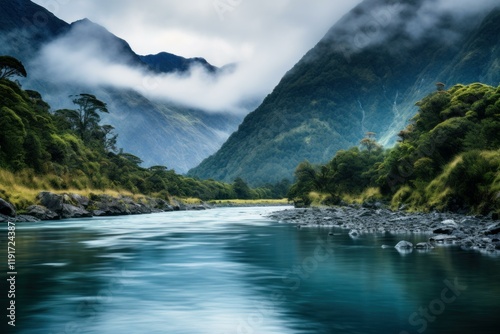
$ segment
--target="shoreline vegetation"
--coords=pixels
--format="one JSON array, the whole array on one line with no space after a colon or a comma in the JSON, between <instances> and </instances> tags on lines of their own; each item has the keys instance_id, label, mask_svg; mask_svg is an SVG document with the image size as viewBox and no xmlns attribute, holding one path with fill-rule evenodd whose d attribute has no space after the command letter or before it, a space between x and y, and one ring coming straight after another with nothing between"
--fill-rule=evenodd
<instances>
[{"instance_id":1,"label":"shoreline vegetation","mask_svg":"<svg viewBox=\"0 0 500 334\"><path fill-rule=\"evenodd\" d=\"M393 211L452 212L498 217L500 207L500 88L477 83L469 85L457 85L445 91L443 83L437 83L437 90L416 104L420 109L408 126L399 133L399 142L394 148L385 149L376 142L376 133L368 132L359 147L338 151L331 161L323 165L317 165L304 161L296 168L294 185L286 180L252 189L240 176L230 184L211 179L202 180L180 175L164 166L142 167L140 158L117 148L117 135L111 125L102 125L100 115L108 112L107 105L95 96L86 93L69 96L76 109L52 110L38 92L22 89L18 82L10 81L13 76L27 77L23 64L10 56L0 56L0 67L4 74L0 78L0 193L0 214L18 219L51 219L146 213L188 209L207 209L210 205L226 206L287 205L290 200L296 206L324 205L328 206L371 203L385 203ZM270 198L281 199L286 196L288 200L266 200Z\"/></svg>"},{"instance_id":2,"label":"shoreline vegetation","mask_svg":"<svg viewBox=\"0 0 500 334\"><path fill-rule=\"evenodd\" d=\"M25 209L17 211L12 203L0 198L0 222L13 222L17 223L67 219L146 214L177 211L200 210L206 210L218 207L246 207L269 206L291 206L290 202L286 199L228 200L215 200L206 202L196 198L181 199L172 197L167 200L140 195L124 194L113 192L98 194L91 193L87 195L81 193L61 192L57 193L45 191L38 193L34 202Z\"/></svg>"},{"instance_id":3,"label":"shoreline vegetation","mask_svg":"<svg viewBox=\"0 0 500 334\"><path fill-rule=\"evenodd\" d=\"M299 205L306 207L312 204L334 205L368 201L384 201L393 210L401 209L424 212L457 212L465 214L497 215L500 211L500 86L494 87L479 83L464 85L458 84L445 91L443 83L436 83L437 90L417 103L419 110L406 127L399 132L397 144L393 148L385 149L377 142L375 133L368 131L358 147L338 151L328 163L319 165L304 161L298 165L295 171L296 182L291 187L289 198Z\"/></svg>"},{"instance_id":4,"label":"shoreline vegetation","mask_svg":"<svg viewBox=\"0 0 500 334\"><path fill-rule=\"evenodd\" d=\"M143 160L118 148L118 136L111 125L101 124L101 115L109 112L107 104L93 95L84 93L69 96L69 101L75 105L73 109L52 110L38 91L24 90L14 78L28 75L22 63L11 56L0 56L0 197L5 203L5 214L13 213L11 206L23 213L30 213L35 205L48 209L61 217L93 214L97 209L76 202L72 197L83 196L94 203L107 203L116 206L116 210L123 213L131 211L171 210L167 205L179 207L177 198L199 198L204 201L212 200L285 198L290 182L264 185L258 188L250 188L242 178L236 178L232 184L211 180L202 180L181 175L166 166L143 167ZM53 208L42 205L39 194L42 190L63 197L62 204ZM62 214L61 205L71 206L86 212Z\"/></svg>"}]
</instances>

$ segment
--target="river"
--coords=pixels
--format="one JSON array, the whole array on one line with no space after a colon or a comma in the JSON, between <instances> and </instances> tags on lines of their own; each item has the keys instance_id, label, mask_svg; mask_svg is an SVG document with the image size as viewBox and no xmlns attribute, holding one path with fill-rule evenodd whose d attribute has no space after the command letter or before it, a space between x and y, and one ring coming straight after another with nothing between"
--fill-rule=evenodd
<instances>
[{"instance_id":1,"label":"river","mask_svg":"<svg viewBox=\"0 0 500 334\"><path fill-rule=\"evenodd\" d=\"M16 225L16 327L6 326L8 319L3 314L2 333L100 333L246 334L373 333L498 333L500 309L500 258L452 247L439 247L427 252L400 253L393 248L383 249L381 245L394 245L403 238L414 242L426 240L428 236L416 234L412 235L374 234L351 238L346 231L321 228L298 229L289 224L281 224L265 217L270 213L284 208L222 208L210 210L23 224ZM0 248L7 249L7 228L3 227ZM7 287L2 282L2 310L7 304Z\"/></svg>"}]
</instances>

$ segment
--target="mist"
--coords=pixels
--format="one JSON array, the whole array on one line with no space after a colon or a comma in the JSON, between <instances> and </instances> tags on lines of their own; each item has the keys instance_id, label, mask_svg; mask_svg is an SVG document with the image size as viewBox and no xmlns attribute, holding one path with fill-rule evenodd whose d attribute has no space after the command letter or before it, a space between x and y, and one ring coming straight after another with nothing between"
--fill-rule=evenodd
<instances>
[{"instance_id":1,"label":"mist","mask_svg":"<svg viewBox=\"0 0 500 334\"><path fill-rule=\"evenodd\" d=\"M214 9L211 2L197 1L197 10L190 11L183 3L168 1L148 1L140 5L132 1L125 1L128 6L118 6L116 2L74 1L53 8L56 14L64 16L88 15L111 30L127 40L137 53L149 54L164 51L187 57L201 56L216 66L235 63L234 69L217 75L210 74L201 67L194 67L187 73L156 74L138 66L132 66L121 58L122 54L111 45L105 47L87 37L85 31L73 29L66 35L43 47L33 66L35 79L49 79L55 82L82 85L89 87L109 87L134 90L151 99L163 100L213 113L228 113L244 115L251 111L270 93L280 80L324 35L333 24L361 1L334 2L321 0L314 6L306 6L290 0L277 2L242 2L230 10L221 12ZM454 30L435 29L443 16L447 15L465 22L468 17L491 10L497 4L490 0L476 0L473 6L466 0L422 0L409 3L404 1L375 0L362 2L355 14L350 13L337 27L342 37L337 34L335 46L348 55L370 46L382 43L394 32L403 28L413 40L434 35L451 44L458 36ZM112 16L106 9L115 9ZM124 20L131 23L124 26ZM43 5L44 0L36 1Z\"/></svg>"},{"instance_id":2,"label":"mist","mask_svg":"<svg viewBox=\"0 0 500 334\"><path fill-rule=\"evenodd\" d=\"M334 49L345 54L347 60L349 61L351 55L370 47L383 44L396 34L405 32L408 38L407 43L412 44L420 41L424 38L434 38L446 43L453 43L457 41L461 33L479 22L470 19L486 14L500 4L490 0L476 0L472 6L469 1L461 0L419 0L408 2L396 0L368 0L359 5L334 27L330 35L334 43ZM391 45L392 51L396 52L405 45Z\"/></svg>"},{"instance_id":3,"label":"mist","mask_svg":"<svg viewBox=\"0 0 500 334\"><path fill-rule=\"evenodd\" d=\"M58 16L69 21L87 17L106 28L112 33L126 40L137 54L154 54L164 51L184 57L203 57L211 64L221 67L228 64L236 64L233 70L214 76L199 67L193 67L188 74L167 74L159 75L117 60L120 56L118 51L110 47L103 48L85 38L85 33L74 29L67 35L43 47L33 66L32 76L64 83L84 85L91 87L113 87L134 90L149 98L163 100L213 113L228 113L243 115L251 111L269 94L282 78L324 35L335 22L361 0L339 1L319 0L312 6L304 2L285 0L276 2L244 1L222 11L214 7L214 1L197 0L189 4L176 1L147 1L139 3L135 1L55 1L38 0L39 5L46 5Z\"/></svg>"}]
</instances>

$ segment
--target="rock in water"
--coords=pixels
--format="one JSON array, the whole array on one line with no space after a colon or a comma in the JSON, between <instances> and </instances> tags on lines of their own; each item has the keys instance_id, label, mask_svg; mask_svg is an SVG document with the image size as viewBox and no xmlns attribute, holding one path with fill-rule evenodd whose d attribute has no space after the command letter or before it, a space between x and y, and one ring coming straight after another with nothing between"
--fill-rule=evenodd
<instances>
[{"instance_id":1,"label":"rock in water","mask_svg":"<svg viewBox=\"0 0 500 334\"><path fill-rule=\"evenodd\" d=\"M420 242L422 243L418 243L415 247L416 249L421 250L429 250L433 248L434 248L431 243L425 242Z\"/></svg>"},{"instance_id":2,"label":"rock in water","mask_svg":"<svg viewBox=\"0 0 500 334\"><path fill-rule=\"evenodd\" d=\"M405 241L400 241L395 247L396 249L401 250L408 250L413 249L413 244L411 242Z\"/></svg>"},{"instance_id":3,"label":"rock in water","mask_svg":"<svg viewBox=\"0 0 500 334\"><path fill-rule=\"evenodd\" d=\"M434 234L440 234L451 235L453 233L454 229L453 227L447 227L443 226L443 227L438 228L434 230L433 231Z\"/></svg>"},{"instance_id":4,"label":"rock in water","mask_svg":"<svg viewBox=\"0 0 500 334\"><path fill-rule=\"evenodd\" d=\"M360 234L357 230L354 229L349 232L349 236L352 238L357 238L361 235Z\"/></svg>"},{"instance_id":5,"label":"rock in water","mask_svg":"<svg viewBox=\"0 0 500 334\"><path fill-rule=\"evenodd\" d=\"M458 239L457 238L457 237L453 235L440 235L432 237L428 240L431 242L442 243L452 242Z\"/></svg>"}]
</instances>

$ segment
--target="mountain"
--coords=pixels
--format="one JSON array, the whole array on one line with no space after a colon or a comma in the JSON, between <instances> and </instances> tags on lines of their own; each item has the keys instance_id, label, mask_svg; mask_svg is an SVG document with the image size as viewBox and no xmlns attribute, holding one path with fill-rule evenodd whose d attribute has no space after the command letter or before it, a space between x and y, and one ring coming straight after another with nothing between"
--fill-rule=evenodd
<instances>
[{"instance_id":1,"label":"mountain","mask_svg":"<svg viewBox=\"0 0 500 334\"><path fill-rule=\"evenodd\" d=\"M229 181L241 177L254 186L287 178L292 180L294 171L299 162L323 163L330 160L337 151L357 145L367 132L375 132L380 143L386 146L393 146L397 134L417 111L415 103L436 89L436 82L443 82L449 86L460 83L482 82L495 85L500 81L499 61L500 29L500 10L460 12L454 9L438 11L433 0L413 0L402 3L390 0L365 0L334 25L321 41L300 60L284 77L274 90L255 111L248 115L238 129L218 151L189 172L191 176Z\"/></svg>"},{"instance_id":2,"label":"mountain","mask_svg":"<svg viewBox=\"0 0 500 334\"><path fill-rule=\"evenodd\" d=\"M147 64L156 72L162 73L183 72L187 72L191 67L196 65L201 66L206 69L210 73L217 73L218 68L210 64L203 58L198 57L196 58L189 58L189 59L181 57L165 52L161 52L161 53L154 55L141 56L140 58L143 62Z\"/></svg>"},{"instance_id":3,"label":"mountain","mask_svg":"<svg viewBox=\"0 0 500 334\"><path fill-rule=\"evenodd\" d=\"M181 173L185 173L217 150L242 121L242 117L193 109L168 101L149 98L133 90L95 83L93 77L99 75L98 70L89 71L87 77L72 77L72 68L80 66L79 57L96 58L106 67L119 67L153 74L157 73L188 72L191 65L200 65L215 75L218 69L201 58L188 59L163 52L155 56L138 56L126 41L117 37L103 27L85 19L69 24L59 19L44 8L27 0L0 0L0 54L11 55L22 61L28 71L28 78L22 82L24 88L39 91L54 110L64 108L74 108L69 96L81 93L90 93L107 103L110 113L103 118L104 122L113 126L118 134L118 147L142 158L145 166L165 165ZM51 62L64 62L64 64L54 64L62 69L56 73L49 72L45 64Z\"/></svg>"}]
</instances>

